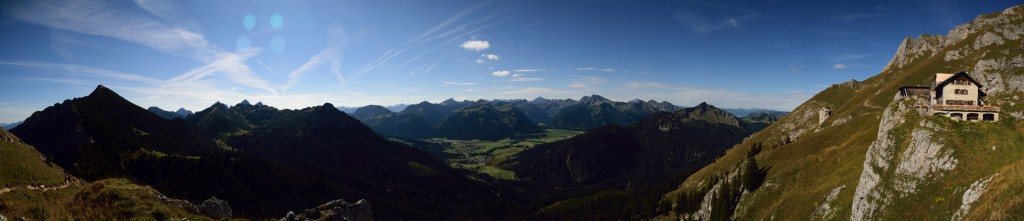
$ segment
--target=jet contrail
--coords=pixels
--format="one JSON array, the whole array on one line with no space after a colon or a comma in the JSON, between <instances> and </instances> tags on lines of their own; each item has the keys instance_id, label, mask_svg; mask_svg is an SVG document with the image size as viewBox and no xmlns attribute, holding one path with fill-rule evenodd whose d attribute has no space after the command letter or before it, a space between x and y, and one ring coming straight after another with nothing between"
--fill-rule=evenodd
<instances>
[{"instance_id":1,"label":"jet contrail","mask_svg":"<svg viewBox=\"0 0 1024 221\"><path fill-rule=\"evenodd\" d=\"M261 61L258 58L254 58L255 60L268 70L273 73L276 73Z\"/></svg>"}]
</instances>

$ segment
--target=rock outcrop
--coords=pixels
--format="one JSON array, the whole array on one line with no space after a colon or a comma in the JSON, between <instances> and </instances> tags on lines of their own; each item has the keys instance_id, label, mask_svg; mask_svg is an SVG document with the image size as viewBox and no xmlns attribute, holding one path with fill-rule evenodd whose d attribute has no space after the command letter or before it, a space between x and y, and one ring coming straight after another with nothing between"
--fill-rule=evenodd
<instances>
[{"instance_id":1,"label":"rock outcrop","mask_svg":"<svg viewBox=\"0 0 1024 221\"><path fill-rule=\"evenodd\" d=\"M368 201L363 198L355 203L349 203L342 199L338 199L304 211L298 214L290 211L280 221L295 221L318 220L343 221L373 221L373 214L372 207Z\"/></svg>"},{"instance_id":2,"label":"rock outcrop","mask_svg":"<svg viewBox=\"0 0 1024 221\"><path fill-rule=\"evenodd\" d=\"M199 206L192 203L187 200L170 198L158 192L154 191L153 194L155 194L160 201L185 210L195 214L205 215L216 219L229 218L234 214L228 202L223 200L217 199L215 196L203 201Z\"/></svg>"},{"instance_id":3,"label":"rock outcrop","mask_svg":"<svg viewBox=\"0 0 1024 221\"><path fill-rule=\"evenodd\" d=\"M198 209L201 213L216 219L225 218L231 217L233 212L228 202L223 200L218 199L215 197L211 197L210 199L204 200L202 204L198 206Z\"/></svg>"}]
</instances>

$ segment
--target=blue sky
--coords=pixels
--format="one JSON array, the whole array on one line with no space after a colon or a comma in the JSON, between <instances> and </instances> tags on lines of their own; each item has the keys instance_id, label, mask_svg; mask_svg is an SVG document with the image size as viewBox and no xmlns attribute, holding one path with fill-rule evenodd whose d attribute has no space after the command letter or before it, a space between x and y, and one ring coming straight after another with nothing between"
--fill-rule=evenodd
<instances>
[{"instance_id":1,"label":"blue sky","mask_svg":"<svg viewBox=\"0 0 1024 221\"><path fill-rule=\"evenodd\" d=\"M614 100L653 99L689 106L705 101L720 107L755 107L790 110L830 84L855 79L861 80L879 73L904 37L942 33L981 14L997 12L1020 2L1008 1L564 1L535 0L497 1L440 0L280 1L56 1L40 0L0 2L0 94L0 122L18 121L56 102L87 95L98 84L106 85L142 107L202 109L217 101L233 104L245 99L282 108L301 108L329 102L339 106L385 105L449 99L573 98L596 93Z\"/></svg>"}]
</instances>

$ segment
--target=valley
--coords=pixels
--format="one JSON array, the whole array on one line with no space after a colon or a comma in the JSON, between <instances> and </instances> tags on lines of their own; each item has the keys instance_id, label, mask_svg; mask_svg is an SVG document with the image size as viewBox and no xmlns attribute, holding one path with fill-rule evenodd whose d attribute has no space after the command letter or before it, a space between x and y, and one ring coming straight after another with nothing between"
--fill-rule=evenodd
<instances>
[{"instance_id":1,"label":"valley","mask_svg":"<svg viewBox=\"0 0 1024 221\"><path fill-rule=\"evenodd\" d=\"M443 138L432 138L423 140L431 144L417 147L433 152L451 167L460 170L473 172L467 176L478 174L489 176L491 179L516 181L515 171L510 171L508 161L524 150L528 150L537 145L567 139L583 133L579 131L548 129L535 138L517 139L508 138L496 141L464 140L455 140Z\"/></svg>"}]
</instances>

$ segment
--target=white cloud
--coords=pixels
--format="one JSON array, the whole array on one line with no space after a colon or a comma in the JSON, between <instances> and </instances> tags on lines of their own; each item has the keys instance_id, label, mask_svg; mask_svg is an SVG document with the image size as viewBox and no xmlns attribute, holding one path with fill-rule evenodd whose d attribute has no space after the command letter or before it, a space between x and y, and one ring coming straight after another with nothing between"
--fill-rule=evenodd
<instances>
[{"instance_id":1,"label":"white cloud","mask_svg":"<svg viewBox=\"0 0 1024 221\"><path fill-rule=\"evenodd\" d=\"M663 83L653 82L630 82L623 85L623 86L631 88L671 88L671 87Z\"/></svg>"},{"instance_id":2,"label":"white cloud","mask_svg":"<svg viewBox=\"0 0 1024 221\"><path fill-rule=\"evenodd\" d=\"M475 63L480 64L486 63L485 62L483 59L479 58L475 60Z\"/></svg>"},{"instance_id":3,"label":"white cloud","mask_svg":"<svg viewBox=\"0 0 1024 221\"><path fill-rule=\"evenodd\" d=\"M502 77L509 76L510 74L510 72L506 70L502 70L500 71L496 71L492 72L492 75L495 76Z\"/></svg>"},{"instance_id":4,"label":"white cloud","mask_svg":"<svg viewBox=\"0 0 1024 221\"><path fill-rule=\"evenodd\" d=\"M545 79L541 78L529 78L515 77L510 79L509 80L509 81L516 82L536 81L542 81Z\"/></svg>"},{"instance_id":5,"label":"white cloud","mask_svg":"<svg viewBox=\"0 0 1024 221\"><path fill-rule=\"evenodd\" d=\"M483 54L480 56L484 57L489 60L500 60L500 56L495 54Z\"/></svg>"},{"instance_id":6,"label":"white cloud","mask_svg":"<svg viewBox=\"0 0 1024 221\"><path fill-rule=\"evenodd\" d=\"M843 54L832 59L833 62L839 62L849 60L857 60L866 58L870 56L870 54Z\"/></svg>"},{"instance_id":7,"label":"white cloud","mask_svg":"<svg viewBox=\"0 0 1024 221\"><path fill-rule=\"evenodd\" d=\"M506 91L499 93L499 95L537 95L537 96L561 94L570 94L574 92L568 91L554 90L554 89L539 87L528 87L523 89Z\"/></svg>"},{"instance_id":8,"label":"white cloud","mask_svg":"<svg viewBox=\"0 0 1024 221\"><path fill-rule=\"evenodd\" d=\"M460 47L465 48L463 49L470 50L479 51L487 49L491 46L490 45L488 41L474 40L470 40L461 44Z\"/></svg>"},{"instance_id":9,"label":"white cloud","mask_svg":"<svg viewBox=\"0 0 1024 221\"><path fill-rule=\"evenodd\" d=\"M523 74L513 74L510 76L514 78L518 77L522 77L525 75Z\"/></svg>"},{"instance_id":10,"label":"white cloud","mask_svg":"<svg viewBox=\"0 0 1024 221\"><path fill-rule=\"evenodd\" d=\"M519 72L540 72L553 71L555 70L539 69L517 69L512 71Z\"/></svg>"},{"instance_id":11,"label":"white cloud","mask_svg":"<svg viewBox=\"0 0 1024 221\"><path fill-rule=\"evenodd\" d=\"M616 69L609 68L605 68L587 67L579 67L575 69L578 71L599 71L610 72L614 72L615 70Z\"/></svg>"},{"instance_id":12,"label":"white cloud","mask_svg":"<svg viewBox=\"0 0 1024 221\"><path fill-rule=\"evenodd\" d=\"M833 67L833 69L839 70L843 69L847 69L849 67L843 64L835 64Z\"/></svg>"},{"instance_id":13,"label":"white cloud","mask_svg":"<svg viewBox=\"0 0 1024 221\"><path fill-rule=\"evenodd\" d=\"M475 82L453 82L449 81L447 82L443 82L444 85L464 86L475 85L479 84Z\"/></svg>"},{"instance_id":14,"label":"white cloud","mask_svg":"<svg viewBox=\"0 0 1024 221\"><path fill-rule=\"evenodd\" d=\"M574 88L589 88L595 86L595 85L603 83L605 80L602 78L590 76L574 75L572 75L573 78L568 86Z\"/></svg>"}]
</instances>

